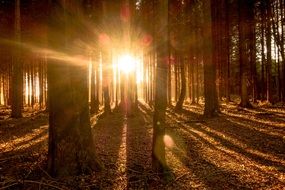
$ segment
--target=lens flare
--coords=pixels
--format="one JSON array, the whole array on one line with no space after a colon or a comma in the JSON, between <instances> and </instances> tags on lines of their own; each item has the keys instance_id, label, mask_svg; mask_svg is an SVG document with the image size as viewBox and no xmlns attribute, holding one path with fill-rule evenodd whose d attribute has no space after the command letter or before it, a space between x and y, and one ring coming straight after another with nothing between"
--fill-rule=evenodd
<instances>
[{"instance_id":1,"label":"lens flare","mask_svg":"<svg viewBox=\"0 0 285 190\"><path fill-rule=\"evenodd\" d=\"M165 146L169 148L173 148L175 144L172 138L168 135L164 135L163 140L165 144Z\"/></svg>"}]
</instances>

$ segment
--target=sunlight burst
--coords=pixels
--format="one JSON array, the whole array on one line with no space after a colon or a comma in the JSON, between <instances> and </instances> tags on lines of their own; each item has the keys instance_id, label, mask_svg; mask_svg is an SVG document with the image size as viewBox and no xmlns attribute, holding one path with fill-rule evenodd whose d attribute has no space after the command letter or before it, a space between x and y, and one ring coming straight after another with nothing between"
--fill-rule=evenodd
<instances>
[{"instance_id":1,"label":"sunlight burst","mask_svg":"<svg viewBox=\"0 0 285 190\"><path fill-rule=\"evenodd\" d=\"M118 59L118 64L119 70L127 74L131 72L135 71L136 67L137 61L135 58L128 54L125 54L121 56Z\"/></svg>"}]
</instances>

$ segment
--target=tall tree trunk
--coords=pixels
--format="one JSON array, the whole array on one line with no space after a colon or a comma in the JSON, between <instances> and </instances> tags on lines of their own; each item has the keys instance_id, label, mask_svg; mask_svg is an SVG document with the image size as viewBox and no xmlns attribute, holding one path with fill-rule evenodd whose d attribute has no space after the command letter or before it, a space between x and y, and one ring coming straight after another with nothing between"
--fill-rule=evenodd
<instances>
[{"instance_id":1,"label":"tall tree trunk","mask_svg":"<svg viewBox=\"0 0 285 190\"><path fill-rule=\"evenodd\" d=\"M264 36L265 30L264 32L265 26L265 8L264 1L262 1L261 4L261 18L262 16L261 23L261 86L260 84L261 90L261 100L264 100L265 98L265 47L264 49L265 43L264 45L265 38L265 34Z\"/></svg>"},{"instance_id":2,"label":"tall tree trunk","mask_svg":"<svg viewBox=\"0 0 285 190\"><path fill-rule=\"evenodd\" d=\"M91 80L90 78L91 84L91 104L90 113L93 114L97 112L99 107L98 106L97 102L96 101L96 85L99 85L97 84L96 83L96 77L99 77L97 76L96 75L96 69L97 71L96 65L98 64L94 63L97 61L97 58L93 58L96 57L91 55Z\"/></svg>"},{"instance_id":3,"label":"tall tree trunk","mask_svg":"<svg viewBox=\"0 0 285 190\"><path fill-rule=\"evenodd\" d=\"M226 66L225 73L225 97L227 102L231 101L230 100L230 30L230 23L229 2L226 0L225 1L225 14L226 19L225 28L225 41L226 59L226 63L225 68Z\"/></svg>"},{"instance_id":4,"label":"tall tree trunk","mask_svg":"<svg viewBox=\"0 0 285 190\"><path fill-rule=\"evenodd\" d=\"M194 71L195 59L193 58L191 63L190 64L191 70L190 68L191 74L191 85L192 89L191 87L192 92L191 90L192 98L192 102L190 103L195 104L197 103L196 100L196 96L194 95L196 95L195 91L196 93L195 86L195 73Z\"/></svg>"},{"instance_id":5,"label":"tall tree trunk","mask_svg":"<svg viewBox=\"0 0 285 190\"><path fill-rule=\"evenodd\" d=\"M285 33L284 35L285 31L285 10L284 5L285 7L285 2L281 0L280 0L280 4L281 20L282 20L281 25L281 43L283 46L283 51L285 48ZM283 104L285 101L285 54L282 58L282 69L281 73L283 73L281 77L282 81L281 79L281 83L282 95L281 93Z\"/></svg>"},{"instance_id":6,"label":"tall tree trunk","mask_svg":"<svg viewBox=\"0 0 285 190\"><path fill-rule=\"evenodd\" d=\"M111 113L110 96L110 86L111 76L110 78L111 62L112 58L111 51L111 33L113 32L109 31L106 27L103 29L105 30L103 34L103 39L101 42L102 64L102 78L105 79L101 82L103 82L102 86L104 101L104 113L107 114ZM115 12L115 7L113 10L113 6L116 7L117 3L113 3L110 1L102 1L103 5L102 4L103 9L102 14L102 25L104 26L110 23L116 21L114 20Z\"/></svg>"},{"instance_id":7,"label":"tall tree trunk","mask_svg":"<svg viewBox=\"0 0 285 190\"><path fill-rule=\"evenodd\" d=\"M35 62L34 58L32 58L31 67L31 104L32 108L34 108L35 100L35 67L34 60Z\"/></svg>"},{"instance_id":8,"label":"tall tree trunk","mask_svg":"<svg viewBox=\"0 0 285 190\"><path fill-rule=\"evenodd\" d=\"M270 0L266 0L266 45L267 53L266 58L267 56L266 67L266 86L267 92L266 90L267 101L273 103L272 94L272 86L271 81L272 73L271 69L272 65L272 60L271 49L272 51L271 44L271 35L272 37L271 28L271 5Z\"/></svg>"},{"instance_id":9,"label":"tall tree trunk","mask_svg":"<svg viewBox=\"0 0 285 190\"><path fill-rule=\"evenodd\" d=\"M203 0L203 5L204 21L202 34L204 39L203 42L203 47L204 75L204 91L205 101L204 116L207 117L211 117L215 116L218 111L219 111L218 104L216 88L216 66L215 59L213 59L213 44L212 33L213 26L212 19L213 11L215 7L215 0L211 0L211 2L207 1L208 0Z\"/></svg>"},{"instance_id":10,"label":"tall tree trunk","mask_svg":"<svg viewBox=\"0 0 285 190\"><path fill-rule=\"evenodd\" d=\"M172 86L171 88L172 82L172 76L171 78L172 74L171 69L172 68L171 63L171 53L169 49L168 55L169 59L168 57L168 86L167 84L168 88L167 87L168 91L168 105L171 105L172 99L172 92L171 94L172 90ZM170 44L168 44L168 47L170 47ZM168 33L168 37L169 39L169 35Z\"/></svg>"},{"instance_id":11,"label":"tall tree trunk","mask_svg":"<svg viewBox=\"0 0 285 190\"><path fill-rule=\"evenodd\" d=\"M188 68L188 82L187 80L188 84L188 88L189 100L190 102L192 99L192 93L191 88L192 90L191 79L191 65L193 60L192 57L191 53L190 52L189 55L188 66L187 64ZM191 50L189 51L191 52Z\"/></svg>"},{"instance_id":12,"label":"tall tree trunk","mask_svg":"<svg viewBox=\"0 0 285 190\"><path fill-rule=\"evenodd\" d=\"M186 82L185 69L184 65L185 65L184 61L184 57L185 56L181 55L180 54L179 59L181 74L181 89L179 98L177 103L176 104L175 109L178 110L182 110L182 107L185 99L186 93Z\"/></svg>"},{"instance_id":13,"label":"tall tree trunk","mask_svg":"<svg viewBox=\"0 0 285 190\"><path fill-rule=\"evenodd\" d=\"M15 118L19 118L22 117L23 97L23 73L22 69L23 66L21 56L21 51L19 48L15 48L15 52L14 56L12 72L12 108L11 117ZM21 41L21 21L20 4L20 0L14 0L16 1L15 6L15 39L19 44Z\"/></svg>"},{"instance_id":14,"label":"tall tree trunk","mask_svg":"<svg viewBox=\"0 0 285 190\"><path fill-rule=\"evenodd\" d=\"M154 171L159 173L164 172L166 168L165 149L164 139L165 133L165 115L167 103L167 72L168 66L167 62L168 50L167 34L168 26L168 0L159 0L157 8L158 8L158 27L161 32L157 38L157 43L156 41L157 49L157 63L155 93L155 101L153 121L153 127L152 162L152 167Z\"/></svg>"},{"instance_id":15,"label":"tall tree trunk","mask_svg":"<svg viewBox=\"0 0 285 190\"><path fill-rule=\"evenodd\" d=\"M100 167L94 153L94 148L93 139L91 133L90 119L89 115L87 81L87 64L84 62L78 65L68 61L60 60L49 58L48 63L49 106L49 138L48 161L48 170L51 175L61 177L66 176L77 175L81 173L87 173ZM76 16L65 14L65 7L70 5L64 4L72 2L64 2L56 0L51 0L51 10L48 35L49 45L53 50L66 53L74 56L83 53L77 50L71 52L69 46L75 47L79 44L71 43L82 34L78 25L79 19L76 19Z\"/></svg>"},{"instance_id":16,"label":"tall tree trunk","mask_svg":"<svg viewBox=\"0 0 285 190\"><path fill-rule=\"evenodd\" d=\"M241 85L240 83L241 90L240 88L241 99L240 106L245 107L249 107L251 106L249 102L248 91L249 72L250 58L250 49L249 51L250 43L250 30L251 24L250 11L253 11L253 4L252 0L249 2L246 0L243 0L239 1L239 45L240 65Z\"/></svg>"},{"instance_id":17,"label":"tall tree trunk","mask_svg":"<svg viewBox=\"0 0 285 190\"><path fill-rule=\"evenodd\" d=\"M116 101L115 103L116 107L115 105L116 109L119 105L119 94L120 82L119 84L120 78L120 73L119 75L120 70L118 66L116 69L116 92L115 97L116 95ZM118 58L116 57L117 62L118 60Z\"/></svg>"},{"instance_id":18,"label":"tall tree trunk","mask_svg":"<svg viewBox=\"0 0 285 190\"><path fill-rule=\"evenodd\" d=\"M44 63L42 59L40 59L39 68L39 101L40 109L44 108L43 107L44 97L44 82L43 75L44 77L43 71L44 73L43 67L44 69Z\"/></svg>"},{"instance_id":19,"label":"tall tree trunk","mask_svg":"<svg viewBox=\"0 0 285 190\"><path fill-rule=\"evenodd\" d=\"M111 113L110 98L109 87L110 89L109 82L109 78L110 80L109 73L110 59L111 59L109 53L104 51L103 49L102 56L102 69L103 67L102 75L104 79L103 83L103 87L104 105L104 113L107 114Z\"/></svg>"},{"instance_id":20,"label":"tall tree trunk","mask_svg":"<svg viewBox=\"0 0 285 190\"><path fill-rule=\"evenodd\" d=\"M174 55L175 57L174 71L175 73L174 72L175 76L175 102L179 101L178 100L179 86L178 82L179 84L179 70L178 63L179 63L177 54L176 51Z\"/></svg>"}]
</instances>

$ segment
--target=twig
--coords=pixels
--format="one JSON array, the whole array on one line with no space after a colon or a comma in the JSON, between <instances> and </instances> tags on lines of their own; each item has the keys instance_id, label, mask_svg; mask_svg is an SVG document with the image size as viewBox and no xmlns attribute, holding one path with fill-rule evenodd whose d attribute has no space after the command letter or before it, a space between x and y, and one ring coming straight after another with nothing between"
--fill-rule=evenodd
<instances>
[{"instance_id":1,"label":"twig","mask_svg":"<svg viewBox=\"0 0 285 190\"><path fill-rule=\"evenodd\" d=\"M40 170L44 172L45 175L51 179L55 179L49 175L46 171L39 166Z\"/></svg>"},{"instance_id":2,"label":"twig","mask_svg":"<svg viewBox=\"0 0 285 190\"><path fill-rule=\"evenodd\" d=\"M132 168L128 168L126 169L135 173L143 174L145 172L141 172L131 169Z\"/></svg>"},{"instance_id":3,"label":"twig","mask_svg":"<svg viewBox=\"0 0 285 190\"><path fill-rule=\"evenodd\" d=\"M179 176L173 181L171 182L175 182L184 177L184 176L189 174L191 172L187 172Z\"/></svg>"},{"instance_id":4,"label":"twig","mask_svg":"<svg viewBox=\"0 0 285 190\"><path fill-rule=\"evenodd\" d=\"M19 183L14 183L9 185L8 185L0 188L0 190L3 190L18 184Z\"/></svg>"},{"instance_id":5,"label":"twig","mask_svg":"<svg viewBox=\"0 0 285 190\"><path fill-rule=\"evenodd\" d=\"M189 172L187 172L179 176L173 180L169 181L166 185L165 187L169 186L169 185L174 183L175 182L176 182L185 176L191 173Z\"/></svg>"},{"instance_id":6,"label":"twig","mask_svg":"<svg viewBox=\"0 0 285 190\"><path fill-rule=\"evenodd\" d=\"M52 187L59 190L66 190L66 189L59 187L56 186L51 184L41 182L37 181L28 180L24 180L23 183L31 183L47 186Z\"/></svg>"}]
</instances>

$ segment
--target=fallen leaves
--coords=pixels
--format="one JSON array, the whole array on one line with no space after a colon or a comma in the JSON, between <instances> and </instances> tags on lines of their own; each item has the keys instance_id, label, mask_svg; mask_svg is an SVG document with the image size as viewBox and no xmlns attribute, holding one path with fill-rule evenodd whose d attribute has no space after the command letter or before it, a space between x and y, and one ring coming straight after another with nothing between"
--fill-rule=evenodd
<instances>
[{"instance_id":1,"label":"fallen leaves","mask_svg":"<svg viewBox=\"0 0 285 190\"><path fill-rule=\"evenodd\" d=\"M103 117L95 116L91 119L97 155L105 167L102 172L84 176L76 176L64 179L53 179L45 171L47 148L47 114L31 114L19 120L10 120L5 114L0 114L4 119L0 121L0 132L1 136L0 145L0 188L45 189L172 189L282 189L285 185L285 135L285 108L264 107L251 109L236 109L235 104L222 104L222 115L213 119L201 119L203 107L195 105L186 105L181 112L176 112L170 107L167 111L167 141L169 146L165 151L171 177L166 183L158 174L151 171L152 119L152 109L145 104L140 106L138 111L130 118L125 117L122 113L116 112L108 116Z\"/></svg>"}]
</instances>

